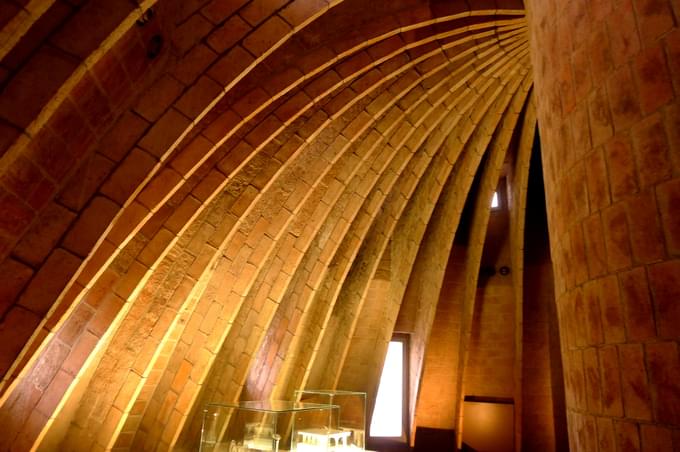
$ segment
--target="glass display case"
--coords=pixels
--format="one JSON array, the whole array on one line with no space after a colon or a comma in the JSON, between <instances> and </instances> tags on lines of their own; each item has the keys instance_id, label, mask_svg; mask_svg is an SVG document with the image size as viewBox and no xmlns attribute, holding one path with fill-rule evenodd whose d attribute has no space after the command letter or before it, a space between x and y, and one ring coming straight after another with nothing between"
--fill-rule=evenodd
<instances>
[{"instance_id":1,"label":"glass display case","mask_svg":"<svg viewBox=\"0 0 680 452\"><path fill-rule=\"evenodd\" d=\"M270 451L274 452L295 451L338 451L346 449L351 432L338 428L339 409L336 405L302 402L280 401L251 401L234 404L210 404L205 408L201 436L200 452L251 452Z\"/></svg>"},{"instance_id":2,"label":"glass display case","mask_svg":"<svg viewBox=\"0 0 680 452\"><path fill-rule=\"evenodd\" d=\"M295 400L301 403L311 403L331 405L338 407L338 419L337 424L340 431L345 432L346 436L343 439L343 445L344 449L339 448L336 450L365 450L366 412L366 392L335 390L306 390L295 390Z\"/></svg>"}]
</instances>

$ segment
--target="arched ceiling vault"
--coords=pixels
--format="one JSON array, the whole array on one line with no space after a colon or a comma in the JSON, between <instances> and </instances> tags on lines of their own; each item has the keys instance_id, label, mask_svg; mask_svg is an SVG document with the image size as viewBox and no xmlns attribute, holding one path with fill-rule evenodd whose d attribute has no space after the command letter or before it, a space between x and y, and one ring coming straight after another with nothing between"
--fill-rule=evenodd
<instances>
[{"instance_id":1,"label":"arched ceiling vault","mask_svg":"<svg viewBox=\"0 0 680 452\"><path fill-rule=\"evenodd\" d=\"M29 2L6 23L0 36L14 36L2 46L0 126L4 128L0 163L2 202L7 215L0 222L0 256L4 273L13 275L0 300L1 355L0 419L9 431L2 446L83 449L155 449L192 447L197 442L204 403L245 398L289 398L296 387L340 387L375 391L386 346L399 316L407 318L413 328L415 368L421 365L451 245L475 175L481 175L474 216L475 232L467 257L468 285L466 312L471 312L492 194L505 162L518 169L517 207L521 208L530 145L535 121L529 95L532 83L522 1L416 1L264 1L115 2L93 1L74 6L69 2ZM390 283L387 298L369 297L371 285L381 279ZM522 240L521 210L515 213L513 239ZM387 277L380 273L381 262L391 261ZM517 150L512 135L523 136ZM51 68L49 80L40 70Z\"/></svg>"}]
</instances>

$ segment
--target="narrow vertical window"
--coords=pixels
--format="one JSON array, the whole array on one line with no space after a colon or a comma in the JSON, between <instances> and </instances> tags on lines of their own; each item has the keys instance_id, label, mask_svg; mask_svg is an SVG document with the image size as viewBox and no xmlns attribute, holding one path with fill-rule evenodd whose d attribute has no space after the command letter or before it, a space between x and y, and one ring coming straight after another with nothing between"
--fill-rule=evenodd
<instances>
[{"instance_id":1,"label":"narrow vertical window","mask_svg":"<svg viewBox=\"0 0 680 452\"><path fill-rule=\"evenodd\" d=\"M369 431L370 436L376 438L392 438L396 440L406 440L407 436L405 431L407 412L406 408L407 400L407 341L405 337L395 337L389 344L383 368Z\"/></svg>"},{"instance_id":2,"label":"narrow vertical window","mask_svg":"<svg viewBox=\"0 0 680 452\"><path fill-rule=\"evenodd\" d=\"M500 202L499 198L498 191L494 191L493 196L491 202L491 208L494 209L498 209L500 206Z\"/></svg>"}]
</instances>

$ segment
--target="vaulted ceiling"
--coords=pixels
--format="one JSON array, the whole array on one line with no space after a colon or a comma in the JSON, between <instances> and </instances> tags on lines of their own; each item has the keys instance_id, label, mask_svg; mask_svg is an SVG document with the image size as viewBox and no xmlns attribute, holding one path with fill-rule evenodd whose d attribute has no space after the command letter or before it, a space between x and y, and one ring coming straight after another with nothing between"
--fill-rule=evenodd
<instances>
[{"instance_id":1,"label":"vaulted ceiling","mask_svg":"<svg viewBox=\"0 0 680 452\"><path fill-rule=\"evenodd\" d=\"M491 197L502 175L508 178L515 291L521 300L523 217L528 167L535 126L527 33L522 1L321 0L183 1L36 1L6 3L1 11L0 185L0 269L4 280L0 295L0 422L11 434L0 440L3 447L60 446L73 449L189 447L197 442L204 403L245 398L287 398L298 387L338 387L375 391L386 347L401 311L412 325L415 368L421 367L448 259L465 203L473 206L471 235L465 262L466 281L461 350L466 349ZM384 296L371 296L371 288L385 281Z\"/></svg>"}]
</instances>

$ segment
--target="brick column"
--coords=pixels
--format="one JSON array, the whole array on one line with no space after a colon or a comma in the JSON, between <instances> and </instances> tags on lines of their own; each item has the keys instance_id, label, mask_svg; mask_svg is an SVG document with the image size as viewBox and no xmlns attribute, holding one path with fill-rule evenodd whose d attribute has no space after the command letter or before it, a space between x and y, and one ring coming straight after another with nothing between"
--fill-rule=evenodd
<instances>
[{"instance_id":1,"label":"brick column","mask_svg":"<svg viewBox=\"0 0 680 452\"><path fill-rule=\"evenodd\" d=\"M680 258L680 52L680 3L676 0L528 0L529 19L544 167L550 236L562 346L570 445L572 450L637 450L678 450L680 446Z\"/></svg>"}]
</instances>

